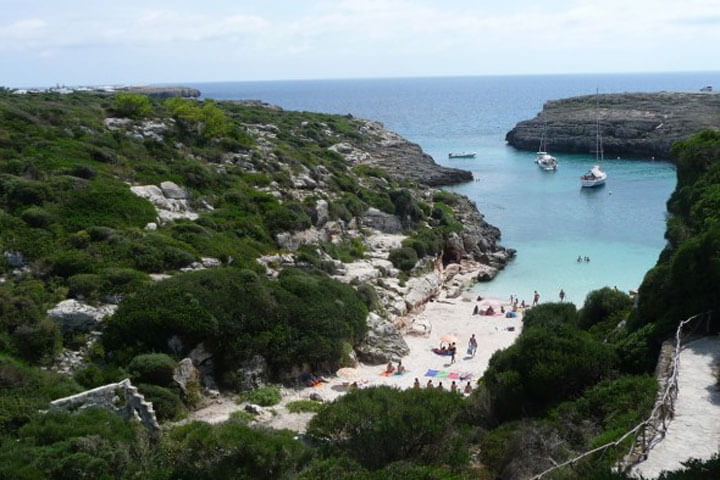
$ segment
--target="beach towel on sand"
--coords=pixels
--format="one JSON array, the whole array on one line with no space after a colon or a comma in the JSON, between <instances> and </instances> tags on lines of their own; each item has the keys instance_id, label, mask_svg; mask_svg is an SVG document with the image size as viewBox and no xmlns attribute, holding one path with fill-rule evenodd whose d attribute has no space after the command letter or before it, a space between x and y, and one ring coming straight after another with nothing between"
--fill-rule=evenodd
<instances>
[{"instance_id":1,"label":"beach towel on sand","mask_svg":"<svg viewBox=\"0 0 720 480\"><path fill-rule=\"evenodd\" d=\"M451 352L448 350L443 350L439 348L435 347L437 348L433 348L432 351L437 354L443 356L447 356L451 355Z\"/></svg>"},{"instance_id":2,"label":"beach towel on sand","mask_svg":"<svg viewBox=\"0 0 720 480\"><path fill-rule=\"evenodd\" d=\"M438 372L439 371L430 369L426 372L425 376L431 377L435 377Z\"/></svg>"},{"instance_id":3,"label":"beach towel on sand","mask_svg":"<svg viewBox=\"0 0 720 480\"><path fill-rule=\"evenodd\" d=\"M394 371L393 372L389 372L385 370L383 370L379 375L384 377L388 377L393 375Z\"/></svg>"}]
</instances>

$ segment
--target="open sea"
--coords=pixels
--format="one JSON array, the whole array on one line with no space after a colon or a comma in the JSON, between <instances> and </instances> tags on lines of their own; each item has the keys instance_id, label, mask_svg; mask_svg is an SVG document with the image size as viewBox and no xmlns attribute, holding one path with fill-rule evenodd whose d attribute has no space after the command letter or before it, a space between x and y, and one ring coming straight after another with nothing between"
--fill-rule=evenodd
<instances>
[{"instance_id":1,"label":"open sea","mask_svg":"<svg viewBox=\"0 0 720 480\"><path fill-rule=\"evenodd\" d=\"M571 301L581 304L590 290L613 285L624 291L638 287L646 271L654 265L663 246L667 201L676 184L675 167L666 161L637 158L607 159L602 166L608 175L607 185L597 189L580 189L579 178L594 162L594 155L555 154L560 164L556 172L543 172L534 164L535 153L518 151L506 145L503 137L517 122L534 117L547 100L594 93L597 87L601 93L647 91L696 91L708 84L720 89L720 72L647 74L507 76L337 80L195 83L186 85L200 89L204 97L219 99L258 99L287 109L345 114L377 120L422 147L439 163L472 171L476 181L446 188L471 197L488 221L502 229L502 245L517 249L517 258L491 282L476 285L480 295L504 298L512 294L529 301L535 289L544 301L556 301L562 287ZM476 151L476 159L447 159L448 152ZM590 257L590 262L576 262L578 255Z\"/></svg>"}]
</instances>

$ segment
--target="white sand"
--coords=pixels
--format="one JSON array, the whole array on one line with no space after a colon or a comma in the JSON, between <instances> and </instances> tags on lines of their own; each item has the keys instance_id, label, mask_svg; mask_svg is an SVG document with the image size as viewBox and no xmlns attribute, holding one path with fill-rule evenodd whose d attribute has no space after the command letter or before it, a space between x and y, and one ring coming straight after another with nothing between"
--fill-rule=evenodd
<instances>
[{"instance_id":1,"label":"white sand","mask_svg":"<svg viewBox=\"0 0 720 480\"><path fill-rule=\"evenodd\" d=\"M657 478L662 471L674 471L682 468L681 463L691 458L706 459L717 453L720 446L720 393L714 371L720 361L720 336L702 338L690 343L682 350L680 357L678 383L678 394L675 404L675 416L669 425L665 437L649 452L648 459L637 466L632 473L637 476L642 475L646 478Z\"/></svg>"},{"instance_id":2,"label":"white sand","mask_svg":"<svg viewBox=\"0 0 720 480\"><path fill-rule=\"evenodd\" d=\"M356 378L325 377L329 381L317 387L296 390L283 389L283 401L273 408L278 414L268 421L263 423L274 428L289 428L302 433L312 414L290 414L283 405L293 400L306 399L312 394L318 394L325 401L330 401L347 392L347 385L356 380L362 387L385 385L401 388L411 388L416 376L423 387L431 377L424 376L429 369L458 373L470 373L472 387L483 374L493 353L511 345L520 333L522 327L521 314L515 318L506 318L502 315L486 316L472 314L475 304L484 310L490 304L499 313L501 303L507 308L509 303L496 299L486 299L476 303L476 294L467 291L459 297L452 299L442 297L425 305L424 311L406 319L410 322L414 317L431 325L431 332L425 336L406 335L405 339L411 352L401 360L408 372L401 376L394 375L387 377L380 375L386 365L376 365L358 364ZM233 411L243 409L231 401L221 401L190 414L189 420L199 420L214 423L225 421ZM456 364L450 364L450 357L437 355L430 350L440 346L440 339L448 333L458 338ZM469 357L466 352L469 339L474 333L479 346L474 357ZM434 386L441 382L447 389L451 386L452 378L432 378ZM514 331L509 331L507 327L514 327Z\"/></svg>"}]
</instances>

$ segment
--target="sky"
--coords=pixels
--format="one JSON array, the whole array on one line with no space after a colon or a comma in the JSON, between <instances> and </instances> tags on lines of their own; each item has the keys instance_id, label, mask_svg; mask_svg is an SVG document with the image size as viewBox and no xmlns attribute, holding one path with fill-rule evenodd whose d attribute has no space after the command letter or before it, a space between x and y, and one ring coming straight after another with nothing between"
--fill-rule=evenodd
<instances>
[{"instance_id":1,"label":"sky","mask_svg":"<svg viewBox=\"0 0 720 480\"><path fill-rule=\"evenodd\" d=\"M720 0L349 0L112 0L0 0L0 85L12 87L125 84L220 81L480 75L698 71L720 71Z\"/></svg>"}]
</instances>

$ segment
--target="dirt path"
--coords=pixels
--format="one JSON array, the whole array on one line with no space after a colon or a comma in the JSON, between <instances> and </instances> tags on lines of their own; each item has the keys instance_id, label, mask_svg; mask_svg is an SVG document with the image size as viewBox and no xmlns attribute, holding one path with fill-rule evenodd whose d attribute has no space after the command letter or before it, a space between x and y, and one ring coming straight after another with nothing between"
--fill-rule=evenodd
<instances>
[{"instance_id":1,"label":"dirt path","mask_svg":"<svg viewBox=\"0 0 720 480\"><path fill-rule=\"evenodd\" d=\"M641 474L646 478L655 478L663 471L673 471L682 468L681 463L691 458L708 459L720 449L720 391L717 387L717 379L715 372L720 359L720 337L715 336L700 339L689 343L682 351L680 355L678 383L678 394L675 405L675 416L669 425L665 437L650 452L647 460L636 467L633 472L638 478Z\"/></svg>"}]
</instances>

